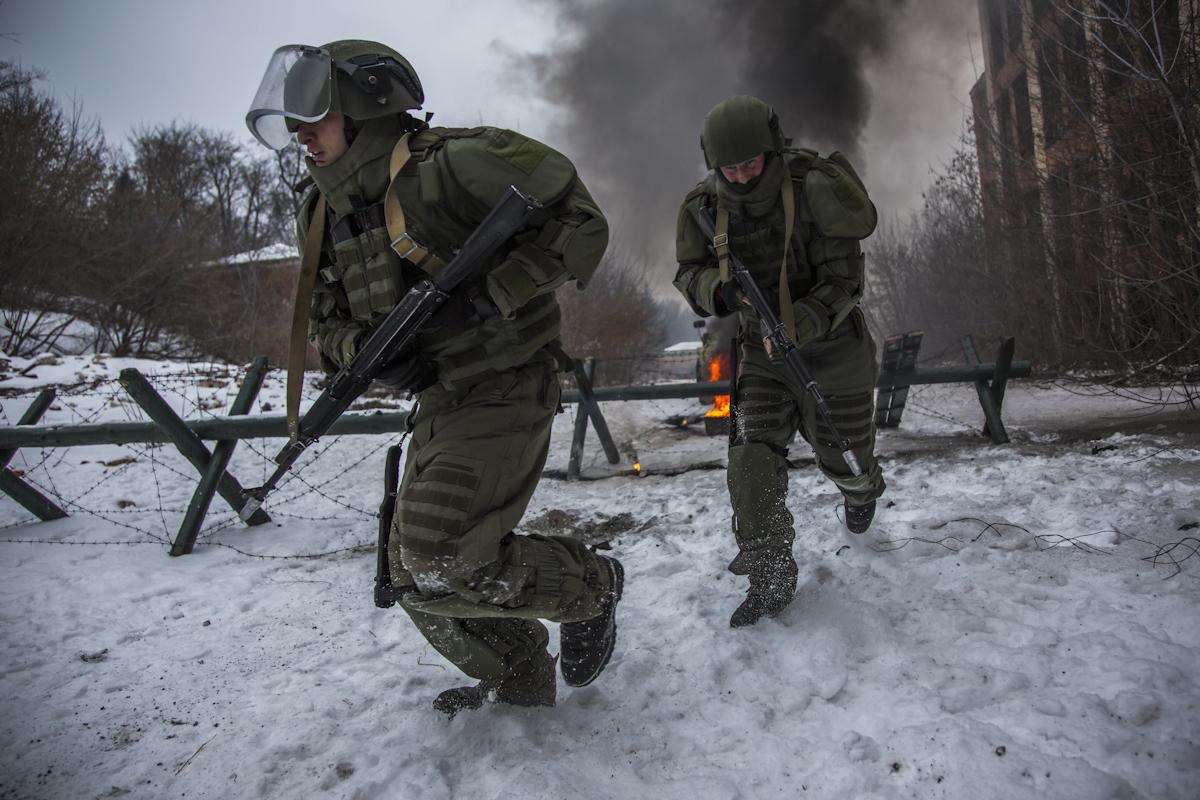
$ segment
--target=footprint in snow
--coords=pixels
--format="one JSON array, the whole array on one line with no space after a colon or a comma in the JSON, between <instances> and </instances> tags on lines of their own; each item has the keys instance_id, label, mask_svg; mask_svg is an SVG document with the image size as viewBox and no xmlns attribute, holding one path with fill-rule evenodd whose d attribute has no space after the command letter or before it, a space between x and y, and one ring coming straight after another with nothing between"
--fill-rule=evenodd
<instances>
[{"instance_id":1,"label":"footprint in snow","mask_svg":"<svg viewBox=\"0 0 1200 800\"><path fill-rule=\"evenodd\" d=\"M841 744L849 760L857 762L878 760L881 755L881 750L877 742L872 738L851 729L842 739Z\"/></svg>"}]
</instances>

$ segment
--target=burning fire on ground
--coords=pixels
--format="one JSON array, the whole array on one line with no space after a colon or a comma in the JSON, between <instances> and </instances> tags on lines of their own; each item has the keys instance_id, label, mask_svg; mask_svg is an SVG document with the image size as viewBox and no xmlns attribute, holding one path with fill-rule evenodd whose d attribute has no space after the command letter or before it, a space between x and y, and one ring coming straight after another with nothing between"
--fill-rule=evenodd
<instances>
[{"instance_id":1,"label":"burning fire on ground","mask_svg":"<svg viewBox=\"0 0 1200 800\"><path fill-rule=\"evenodd\" d=\"M709 361L709 380L713 382L730 379L730 358L728 352L720 352ZM719 395L714 397L714 407L705 414L705 418L715 418L730 417L730 395Z\"/></svg>"}]
</instances>

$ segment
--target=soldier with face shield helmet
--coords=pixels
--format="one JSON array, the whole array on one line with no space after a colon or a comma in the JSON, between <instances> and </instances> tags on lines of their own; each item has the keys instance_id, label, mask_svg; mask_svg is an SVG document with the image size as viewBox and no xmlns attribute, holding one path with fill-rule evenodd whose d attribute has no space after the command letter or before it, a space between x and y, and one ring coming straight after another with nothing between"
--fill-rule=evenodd
<instances>
[{"instance_id":1,"label":"soldier with face shield helmet","mask_svg":"<svg viewBox=\"0 0 1200 800\"><path fill-rule=\"evenodd\" d=\"M568 686L585 686L601 673L613 652L624 571L617 559L598 555L571 537L513 534L543 471L554 414L559 410L560 314L554 291L568 281L588 282L607 247L608 224L569 160L548 145L497 127L435 128L410 114L424 105L423 87L412 65L395 50L373 41L345 40L318 47L289 45L274 52L247 117L248 128L264 146L279 150L295 138L307 152L306 165L312 186L296 219L302 258L316 259L312 294L298 299L309 306L308 338L330 373L348 364L371 331L415 282L449 262L510 185L540 200L544 209L529 227L504 244L478 279L461 283L422 329L414 346L387 366L378 381L416 394L418 403L390 536L388 559L401 604L429 644L479 683L442 691L433 706L449 716L490 702L554 706L558 679L543 619L560 623L560 669Z\"/></svg>"}]
</instances>

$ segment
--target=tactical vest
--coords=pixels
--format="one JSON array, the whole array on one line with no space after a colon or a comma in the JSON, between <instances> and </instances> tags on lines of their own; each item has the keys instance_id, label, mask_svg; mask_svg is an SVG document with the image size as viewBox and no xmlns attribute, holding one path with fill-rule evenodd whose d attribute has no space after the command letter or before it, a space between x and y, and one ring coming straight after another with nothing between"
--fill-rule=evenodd
<instances>
[{"instance_id":1,"label":"tactical vest","mask_svg":"<svg viewBox=\"0 0 1200 800\"><path fill-rule=\"evenodd\" d=\"M449 261L474 228L466 219L480 219L490 208L462 186L451 163L454 140L481 139L495 144L511 132L484 127L469 129L433 128L414 133L409 140L410 159L386 185L402 206L408 240L432 256L418 264L399 255L391 245L383 201L357 204L353 211L339 217L330 212L322 248L320 278L330 291L313 311L312 333L318 334L323 320L339 313L368 329L378 323L422 275L422 266L434 273L439 265ZM417 337L418 352L437 369L438 381L449 389L472 384L506 369L529 362L559 336L560 314L553 292L532 298L508 319L496 317L465 331L433 331ZM315 202L315 191L302 212L310 216ZM495 256L496 264L503 260L502 254Z\"/></svg>"},{"instance_id":2,"label":"tactical vest","mask_svg":"<svg viewBox=\"0 0 1200 800\"><path fill-rule=\"evenodd\" d=\"M776 203L768 214L762 217L730 215L728 227L730 248L744 263L770 304L774 307L779 303L780 261L784 254L785 219L782 204ZM796 199L796 216L786 254L788 285L792 299L806 296L816 281L815 273L808 259L805 243L807 216L801 195L804 177L817 156L813 150L785 150L784 155ZM706 195L705 201L711 208L716 206L714 171L702 186L702 193ZM757 319L750 309L742 309L743 313Z\"/></svg>"}]
</instances>

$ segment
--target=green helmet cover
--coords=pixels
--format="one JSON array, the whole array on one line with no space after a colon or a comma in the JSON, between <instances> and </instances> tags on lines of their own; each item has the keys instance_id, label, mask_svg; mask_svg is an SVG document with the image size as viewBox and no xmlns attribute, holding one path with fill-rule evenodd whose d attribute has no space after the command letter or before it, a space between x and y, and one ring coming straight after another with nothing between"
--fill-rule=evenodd
<instances>
[{"instance_id":1,"label":"green helmet cover","mask_svg":"<svg viewBox=\"0 0 1200 800\"><path fill-rule=\"evenodd\" d=\"M299 124L318 121L332 111L358 121L400 114L421 107L424 97L420 81L410 63L396 51L378 42L362 40L339 40L320 47L284 45L273 54L246 118L249 129L266 146L276 149L284 147Z\"/></svg>"},{"instance_id":2,"label":"green helmet cover","mask_svg":"<svg viewBox=\"0 0 1200 800\"><path fill-rule=\"evenodd\" d=\"M784 146L784 139L776 113L767 103L755 97L746 95L735 95L719 103L710 110L704 120L701 138L701 146L705 156L707 166L711 169L740 163L765 152L781 152Z\"/></svg>"},{"instance_id":3,"label":"green helmet cover","mask_svg":"<svg viewBox=\"0 0 1200 800\"><path fill-rule=\"evenodd\" d=\"M339 112L356 120L369 119L421 108L424 100L423 88L415 71L404 56L383 44L367 40L338 40L321 46L332 58L333 89L330 110Z\"/></svg>"}]
</instances>

